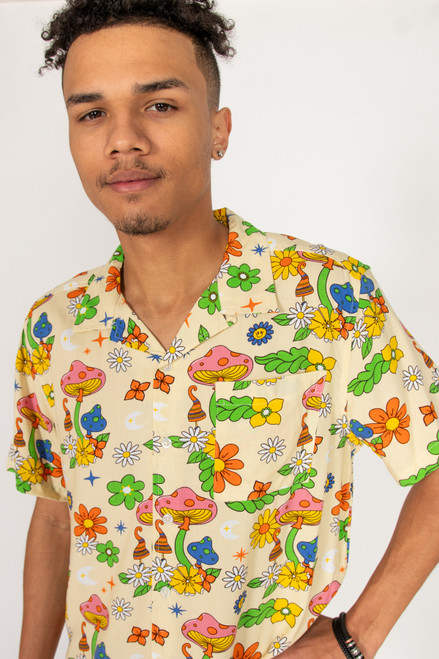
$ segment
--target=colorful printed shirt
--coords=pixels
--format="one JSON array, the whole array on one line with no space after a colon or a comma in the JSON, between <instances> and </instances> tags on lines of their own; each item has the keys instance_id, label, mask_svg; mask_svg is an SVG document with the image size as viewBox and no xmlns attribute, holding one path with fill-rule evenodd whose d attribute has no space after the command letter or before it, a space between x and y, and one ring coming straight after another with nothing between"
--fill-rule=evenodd
<instances>
[{"instance_id":1,"label":"colorful printed shirt","mask_svg":"<svg viewBox=\"0 0 439 659\"><path fill-rule=\"evenodd\" d=\"M71 512L70 576L67 599L68 657L95 659L190 657L265 658L279 655L300 637L337 592L347 568L350 529L353 455L363 444L372 448L402 485L414 484L439 466L439 425L433 402L439 391L439 371L399 322L365 264L320 245L311 245L293 237L262 232L225 209L214 212L217 220L229 226L229 243L219 274L196 303L169 349L165 350L122 298L121 283L122 252L119 248L107 265L79 275L36 302L26 320L17 359L17 427L9 459L19 491L66 502Z\"/></svg>"}]
</instances>

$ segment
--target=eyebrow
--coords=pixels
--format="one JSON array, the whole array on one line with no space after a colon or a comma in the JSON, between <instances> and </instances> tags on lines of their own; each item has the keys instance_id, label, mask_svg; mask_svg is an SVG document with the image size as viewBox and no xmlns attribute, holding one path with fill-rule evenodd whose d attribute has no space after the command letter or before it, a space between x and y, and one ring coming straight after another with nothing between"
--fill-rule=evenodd
<instances>
[{"instance_id":1,"label":"eyebrow","mask_svg":"<svg viewBox=\"0 0 439 659\"><path fill-rule=\"evenodd\" d=\"M136 83L133 87L133 94L143 94L152 93L164 90L179 88L189 92L190 90L186 83L179 79L175 78L166 79L147 83ZM80 93L70 95L66 101L66 107L68 108L77 105L96 102L104 99L104 94L97 92L92 93Z\"/></svg>"}]
</instances>

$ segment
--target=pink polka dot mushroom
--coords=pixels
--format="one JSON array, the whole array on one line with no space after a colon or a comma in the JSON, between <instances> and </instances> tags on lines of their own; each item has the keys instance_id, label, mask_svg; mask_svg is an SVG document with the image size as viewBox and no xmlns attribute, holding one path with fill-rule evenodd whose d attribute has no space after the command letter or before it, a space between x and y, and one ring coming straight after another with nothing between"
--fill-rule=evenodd
<instances>
[{"instance_id":1,"label":"pink polka dot mushroom","mask_svg":"<svg viewBox=\"0 0 439 659\"><path fill-rule=\"evenodd\" d=\"M236 634L236 626L229 626L221 624L210 614L204 613L195 619L189 620L182 625L182 632L185 637L195 643L203 649L206 657L211 658L213 653L222 653L229 649L233 642Z\"/></svg>"},{"instance_id":2,"label":"pink polka dot mushroom","mask_svg":"<svg viewBox=\"0 0 439 659\"><path fill-rule=\"evenodd\" d=\"M101 389L105 385L106 377L101 369L87 366L79 360L75 360L71 365L69 372L64 375L61 379L61 388L66 395L77 399L78 403L82 402L84 396L90 395Z\"/></svg>"},{"instance_id":3,"label":"pink polka dot mushroom","mask_svg":"<svg viewBox=\"0 0 439 659\"><path fill-rule=\"evenodd\" d=\"M35 429L39 426L51 433L52 427L52 423L49 418L44 415L41 411L34 393L33 393L28 396L22 398L18 401L17 406L18 412L25 418L29 420Z\"/></svg>"},{"instance_id":4,"label":"pink polka dot mushroom","mask_svg":"<svg viewBox=\"0 0 439 659\"><path fill-rule=\"evenodd\" d=\"M178 524L182 530L187 531L191 524L205 524L211 521L217 515L217 507L213 500L202 497L198 495L189 487L179 488L170 495L163 495L157 498L155 505L158 513L163 517L166 515L171 515L174 523Z\"/></svg>"},{"instance_id":5,"label":"pink polka dot mushroom","mask_svg":"<svg viewBox=\"0 0 439 659\"><path fill-rule=\"evenodd\" d=\"M88 600L80 605L80 611L84 618L94 626L97 631L106 629L109 622L109 611L98 595L94 594Z\"/></svg>"},{"instance_id":6,"label":"pink polka dot mushroom","mask_svg":"<svg viewBox=\"0 0 439 659\"><path fill-rule=\"evenodd\" d=\"M323 611L338 591L340 587L340 583L337 581L333 581L324 588L321 592L316 595L310 600L309 607L310 612L314 615L318 615L323 612Z\"/></svg>"},{"instance_id":7,"label":"pink polka dot mushroom","mask_svg":"<svg viewBox=\"0 0 439 659\"><path fill-rule=\"evenodd\" d=\"M188 373L190 377L194 382L213 386L217 382L232 382L243 379L249 375L253 368L253 360L247 355L230 351L226 346L217 346L207 352L205 356L191 363L188 369Z\"/></svg>"},{"instance_id":8,"label":"pink polka dot mushroom","mask_svg":"<svg viewBox=\"0 0 439 659\"><path fill-rule=\"evenodd\" d=\"M312 496L308 490L304 488L300 488L293 493L288 501L280 507L276 515L276 519L280 525L286 525L291 524L293 528L300 529L303 524L310 525L318 525L321 519L323 507L323 501Z\"/></svg>"},{"instance_id":9,"label":"pink polka dot mushroom","mask_svg":"<svg viewBox=\"0 0 439 659\"><path fill-rule=\"evenodd\" d=\"M141 502L137 508L136 513L137 520L142 524L152 526L153 518L153 495L151 495L148 499Z\"/></svg>"}]
</instances>

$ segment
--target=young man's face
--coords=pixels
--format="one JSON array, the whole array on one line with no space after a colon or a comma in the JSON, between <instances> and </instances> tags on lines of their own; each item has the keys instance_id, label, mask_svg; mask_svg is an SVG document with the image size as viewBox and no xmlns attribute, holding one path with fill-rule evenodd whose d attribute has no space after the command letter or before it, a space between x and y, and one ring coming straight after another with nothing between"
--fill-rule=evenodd
<instances>
[{"instance_id":1,"label":"young man's face","mask_svg":"<svg viewBox=\"0 0 439 659\"><path fill-rule=\"evenodd\" d=\"M211 157L225 146L230 126L230 118L227 110L216 112L209 107L207 83L197 63L194 47L190 39L175 31L153 26L133 25L105 29L76 39L69 50L64 70L63 87L69 118L71 151L85 190L90 199L120 231L143 234L162 229L183 216L205 212L210 205L210 173Z\"/></svg>"}]
</instances>

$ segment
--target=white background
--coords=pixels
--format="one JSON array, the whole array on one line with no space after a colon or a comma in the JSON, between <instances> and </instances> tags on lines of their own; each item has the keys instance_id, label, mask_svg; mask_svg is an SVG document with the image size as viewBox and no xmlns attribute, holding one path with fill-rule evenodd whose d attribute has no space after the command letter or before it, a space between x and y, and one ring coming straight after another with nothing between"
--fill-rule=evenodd
<instances>
[{"instance_id":1,"label":"white background","mask_svg":"<svg viewBox=\"0 0 439 659\"><path fill-rule=\"evenodd\" d=\"M437 359L439 241L439 0L219 0L221 11L235 18L237 59L223 66L223 102L231 107L235 117L231 145L224 160L214 165L214 206L227 206L262 228L305 237L311 243L321 242L350 253L370 264L401 318L425 348ZM13 396L14 361L20 328L31 303L44 292L81 270L105 262L117 242L110 225L86 200L68 153L65 113L57 71L39 78L37 72L42 56L41 25L61 3L52 1L0 2L0 165L3 293L2 328L6 348L1 377L3 454L13 430L12 395ZM340 593L328 611L333 614L348 608L365 583L389 540L405 492L393 482L377 458L364 449L357 459L350 570ZM32 499L14 492L13 476L0 473L2 540L0 547L2 579L1 607L2 657L16 658L21 614L21 581L26 529L33 504ZM437 639L438 570L410 605L378 655L379 659L439 656ZM416 523L404 574L417 569L417 559L423 549L416 543L416 524L422 524L422 510ZM56 658L64 657L66 643L64 638ZM50 579L50 565L41 580Z\"/></svg>"}]
</instances>

